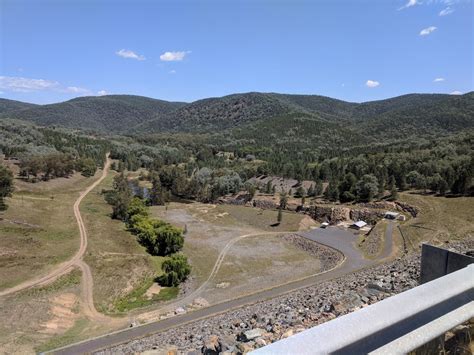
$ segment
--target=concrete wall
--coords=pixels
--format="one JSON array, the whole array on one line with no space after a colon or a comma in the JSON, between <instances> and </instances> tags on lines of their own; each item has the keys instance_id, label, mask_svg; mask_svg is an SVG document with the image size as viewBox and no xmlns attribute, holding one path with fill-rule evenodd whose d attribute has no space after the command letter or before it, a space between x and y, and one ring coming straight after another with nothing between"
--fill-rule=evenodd
<instances>
[{"instance_id":1,"label":"concrete wall","mask_svg":"<svg viewBox=\"0 0 474 355\"><path fill-rule=\"evenodd\" d=\"M422 247L421 270L420 283L422 284L428 282L445 275L461 269L474 262L474 258L466 255L461 254L444 249L429 245L423 243Z\"/></svg>"}]
</instances>

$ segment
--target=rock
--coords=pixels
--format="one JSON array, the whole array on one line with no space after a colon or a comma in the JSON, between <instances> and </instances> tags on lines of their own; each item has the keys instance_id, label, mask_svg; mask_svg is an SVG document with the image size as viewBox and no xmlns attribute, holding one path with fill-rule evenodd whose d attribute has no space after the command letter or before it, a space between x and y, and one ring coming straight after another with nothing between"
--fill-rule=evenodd
<instances>
[{"instance_id":1,"label":"rock","mask_svg":"<svg viewBox=\"0 0 474 355\"><path fill-rule=\"evenodd\" d=\"M239 343L237 344L237 348L242 354L246 354L251 351L255 349L254 348L250 343Z\"/></svg>"},{"instance_id":2,"label":"rock","mask_svg":"<svg viewBox=\"0 0 474 355\"><path fill-rule=\"evenodd\" d=\"M262 338L257 338L255 341L257 345L261 346L260 347L268 345L267 344L267 342Z\"/></svg>"},{"instance_id":3,"label":"rock","mask_svg":"<svg viewBox=\"0 0 474 355\"><path fill-rule=\"evenodd\" d=\"M222 346L217 335L210 335L206 340L201 350L202 353L206 355L216 355L220 354L222 350Z\"/></svg>"},{"instance_id":4,"label":"rock","mask_svg":"<svg viewBox=\"0 0 474 355\"><path fill-rule=\"evenodd\" d=\"M294 333L293 329L290 329L288 330L284 333L281 335L280 339L284 339L289 337L293 335Z\"/></svg>"},{"instance_id":5,"label":"rock","mask_svg":"<svg viewBox=\"0 0 474 355\"><path fill-rule=\"evenodd\" d=\"M176 307L175 313L176 315L185 314L186 312L186 310L182 307L178 307L177 309Z\"/></svg>"},{"instance_id":6,"label":"rock","mask_svg":"<svg viewBox=\"0 0 474 355\"><path fill-rule=\"evenodd\" d=\"M254 329L253 329L243 332L243 339L246 341L250 341L254 339L262 336L265 332L265 330L260 328L256 328Z\"/></svg>"}]
</instances>

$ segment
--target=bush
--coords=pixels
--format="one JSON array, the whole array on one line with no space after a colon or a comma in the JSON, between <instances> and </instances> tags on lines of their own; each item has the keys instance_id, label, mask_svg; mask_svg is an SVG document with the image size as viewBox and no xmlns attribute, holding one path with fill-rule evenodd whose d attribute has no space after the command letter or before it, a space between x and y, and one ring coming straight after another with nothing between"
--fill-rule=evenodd
<instances>
[{"instance_id":1,"label":"bush","mask_svg":"<svg viewBox=\"0 0 474 355\"><path fill-rule=\"evenodd\" d=\"M166 286L170 287L175 286L184 281L189 275L191 271L191 268L185 255L179 254L174 254L168 259L163 262L162 267L164 274L159 277L158 281L162 286Z\"/></svg>"}]
</instances>

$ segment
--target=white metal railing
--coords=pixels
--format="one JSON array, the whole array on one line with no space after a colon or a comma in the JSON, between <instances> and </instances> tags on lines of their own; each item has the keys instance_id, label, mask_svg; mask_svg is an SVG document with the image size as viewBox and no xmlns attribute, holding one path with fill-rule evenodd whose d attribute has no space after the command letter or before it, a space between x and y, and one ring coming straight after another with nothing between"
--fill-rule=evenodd
<instances>
[{"instance_id":1,"label":"white metal railing","mask_svg":"<svg viewBox=\"0 0 474 355\"><path fill-rule=\"evenodd\" d=\"M363 353L384 354L402 354L416 349L441 335L456 326L474 317L474 263L462 269L381 301L359 310L306 330L302 332L253 351L251 355L296 354L359 354Z\"/></svg>"}]
</instances>

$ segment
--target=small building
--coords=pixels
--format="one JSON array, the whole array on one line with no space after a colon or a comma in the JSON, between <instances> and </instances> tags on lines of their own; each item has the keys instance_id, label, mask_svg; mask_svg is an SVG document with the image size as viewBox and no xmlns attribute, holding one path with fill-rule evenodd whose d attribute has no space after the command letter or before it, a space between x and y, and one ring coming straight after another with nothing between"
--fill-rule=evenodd
<instances>
[{"instance_id":1,"label":"small building","mask_svg":"<svg viewBox=\"0 0 474 355\"><path fill-rule=\"evenodd\" d=\"M361 220L356 222L351 225L351 228L359 230L368 225L367 224L365 221L363 221Z\"/></svg>"},{"instance_id":2,"label":"small building","mask_svg":"<svg viewBox=\"0 0 474 355\"><path fill-rule=\"evenodd\" d=\"M320 226L320 228L327 228L329 225L329 223L327 222L322 222Z\"/></svg>"},{"instance_id":3,"label":"small building","mask_svg":"<svg viewBox=\"0 0 474 355\"><path fill-rule=\"evenodd\" d=\"M395 212L387 211L384 216L385 219L394 220L395 220L399 217L400 213Z\"/></svg>"}]
</instances>

